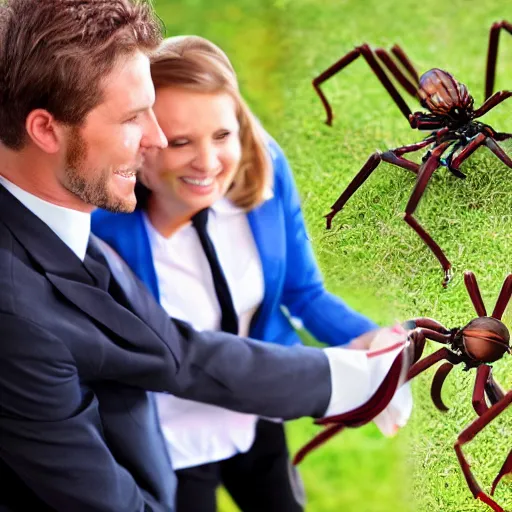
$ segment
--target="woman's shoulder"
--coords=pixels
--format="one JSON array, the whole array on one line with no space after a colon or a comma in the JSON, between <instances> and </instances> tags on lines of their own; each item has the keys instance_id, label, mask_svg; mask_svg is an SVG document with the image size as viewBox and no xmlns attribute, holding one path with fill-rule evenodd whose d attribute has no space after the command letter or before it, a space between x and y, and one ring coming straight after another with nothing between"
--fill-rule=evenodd
<instances>
[{"instance_id":1,"label":"woman's shoulder","mask_svg":"<svg viewBox=\"0 0 512 512\"><path fill-rule=\"evenodd\" d=\"M142 213L138 208L132 213L114 213L101 209L97 209L92 213L91 220L91 228L92 232L101 238L104 238L108 235L118 234L121 235L124 229L133 229L133 226L142 221Z\"/></svg>"},{"instance_id":2,"label":"woman's shoulder","mask_svg":"<svg viewBox=\"0 0 512 512\"><path fill-rule=\"evenodd\" d=\"M281 162L286 159L285 155L282 149L275 139L267 132L265 132L265 140L268 151L272 162L275 168L275 164Z\"/></svg>"},{"instance_id":3,"label":"woman's shoulder","mask_svg":"<svg viewBox=\"0 0 512 512\"><path fill-rule=\"evenodd\" d=\"M288 162L284 151L274 138L267 132L265 132L265 141L272 165L272 169L273 177L272 175L273 189L274 193L279 192L281 187L289 181L290 177L290 171Z\"/></svg>"}]
</instances>

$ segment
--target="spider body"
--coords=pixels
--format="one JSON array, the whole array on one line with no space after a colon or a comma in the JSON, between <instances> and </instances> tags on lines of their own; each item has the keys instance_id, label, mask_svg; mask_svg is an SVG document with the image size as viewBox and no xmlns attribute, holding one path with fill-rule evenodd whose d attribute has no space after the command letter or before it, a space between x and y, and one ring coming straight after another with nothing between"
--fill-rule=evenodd
<instances>
[{"instance_id":1,"label":"spider body","mask_svg":"<svg viewBox=\"0 0 512 512\"><path fill-rule=\"evenodd\" d=\"M462 328L454 328L449 330L433 320L421 319L416 322L415 327L420 326L421 352L423 348L423 338L435 340L446 345L447 357L451 364L464 364L464 370L467 371L473 368L477 368L481 365L496 362L506 354L511 352L510 341L510 335L508 329L502 321L494 317L482 316L472 320Z\"/></svg>"},{"instance_id":2,"label":"spider body","mask_svg":"<svg viewBox=\"0 0 512 512\"><path fill-rule=\"evenodd\" d=\"M430 136L435 138L432 142L433 147L445 142L451 142L446 155L439 159L439 165L445 167L457 177L463 179L467 176L459 170L460 161L457 166L452 165L453 156L463 148L468 146L477 135L482 134L488 137L502 139L490 126L475 120L476 114L473 108L474 101L466 86L458 81L449 73L435 67L420 76L417 94L423 107L430 112L416 112L409 115L409 122L412 128L423 130L431 130ZM424 164L431 155L430 149L424 155L422 160Z\"/></svg>"},{"instance_id":3,"label":"spider body","mask_svg":"<svg viewBox=\"0 0 512 512\"><path fill-rule=\"evenodd\" d=\"M472 119L474 101L467 88L464 84L460 83L449 73L438 68L434 68L426 72L420 77L419 81L417 94L420 99L421 106L428 110L433 114L447 118L442 120L448 123L452 120L458 123L464 124L468 122Z\"/></svg>"},{"instance_id":4,"label":"spider body","mask_svg":"<svg viewBox=\"0 0 512 512\"><path fill-rule=\"evenodd\" d=\"M461 358L461 362L465 363L465 369L468 370L481 364L493 363L502 358L505 354L510 353L510 337L508 329L500 320L490 317L480 317L473 320L461 329L456 331L451 342L451 349Z\"/></svg>"},{"instance_id":5,"label":"spider body","mask_svg":"<svg viewBox=\"0 0 512 512\"><path fill-rule=\"evenodd\" d=\"M489 47L486 86L486 101L478 108L474 110L474 100L466 85L456 80L449 72L436 68L430 69L420 77L414 66L403 50L395 44L389 52L381 48L373 49L366 43L355 48L313 80L313 85L327 112L327 124L331 125L333 118L332 109L320 86L324 82L359 57L363 57L409 123L411 128L430 132L422 141L382 152L378 151L371 156L335 202L326 216L327 228L331 227L332 219L378 166L383 161L413 172L417 175L416 183L406 208L404 219L416 232L437 258L444 271L443 287L451 280L451 264L441 248L415 218L414 213L434 172L440 167L445 167L458 178L465 178L465 174L459 168L480 146L485 146L508 167L512 168L512 160L500 146L498 142L511 138L512 134L496 132L492 127L476 120L504 101L512 96L512 91L501 91L491 95L494 79L498 40L497 35L502 28L512 33L512 25L506 21L492 26ZM388 72L427 112L412 112L387 74ZM421 165L404 157L408 153L426 149Z\"/></svg>"}]
</instances>

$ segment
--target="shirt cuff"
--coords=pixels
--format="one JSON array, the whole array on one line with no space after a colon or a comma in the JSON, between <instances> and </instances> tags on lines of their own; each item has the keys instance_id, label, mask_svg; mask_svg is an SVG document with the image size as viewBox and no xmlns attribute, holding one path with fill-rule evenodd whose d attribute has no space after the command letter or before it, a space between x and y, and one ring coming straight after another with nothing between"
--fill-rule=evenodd
<instances>
[{"instance_id":1,"label":"shirt cuff","mask_svg":"<svg viewBox=\"0 0 512 512\"><path fill-rule=\"evenodd\" d=\"M380 335L389 337L388 347L377 351L359 351L334 347L324 349L330 365L332 390L331 397L325 416L331 416L345 413L363 405L373 396L388 373L394 361L406 346L404 335L395 332L391 329L383 329ZM392 435L408 421L412 408L412 398L409 384L404 384L399 390L385 409L374 419L380 430L386 435Z\"/></svg>"}]
</instances>

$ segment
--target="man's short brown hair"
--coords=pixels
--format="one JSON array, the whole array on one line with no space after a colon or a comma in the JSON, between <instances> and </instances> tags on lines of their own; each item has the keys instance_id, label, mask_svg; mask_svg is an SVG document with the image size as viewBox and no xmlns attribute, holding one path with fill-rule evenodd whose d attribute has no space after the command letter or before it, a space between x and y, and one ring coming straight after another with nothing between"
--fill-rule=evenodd
<instances>
[{"instance_id":1,"label":"man's short brown hair","mask_svg":"<svg viewBox=\"0 0 512 512\"><path fill-rule=\"evenodd\" d=\"M39 108L48 110L58 121L72 125L80 125L87 113L102 101L101 81L112 69L119 57L140 50L146 52L153 50L161 40L162 26L149 3L143 0L0 0L0 142L12 149L21 149L26 141L25 121L31 110Z\"/></svg>"}]
</instances>

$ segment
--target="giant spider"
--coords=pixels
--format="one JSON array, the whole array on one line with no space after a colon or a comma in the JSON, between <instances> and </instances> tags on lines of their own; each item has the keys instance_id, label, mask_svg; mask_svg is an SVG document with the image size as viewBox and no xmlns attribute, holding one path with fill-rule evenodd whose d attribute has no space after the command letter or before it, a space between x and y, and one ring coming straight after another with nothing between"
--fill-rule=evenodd
<instances>
[{"instance_id":1,"label":"giant spider","mask_svg":"<svg viewBox=\"0 0 512 512\"><path fill-rule=\"evenodd\" d=\"M472 399L473 408L479 416L458 435L454 447L466 481L474 497L484 502L497 512L505 512L487 493L483 492L473 475L462 451L462 446L470 441L487 425L512 403L512 390L505 394L493 378L490 364L498 360L511 351L509 331L501 321L502 316L512 296L512 273L506 277L494 309L492 315L488 317L474 273L465 271L464 281L474 307L478 316L461 328L448 329L438 322L429 318L418 318L412 321L414 329L408 334L408 340L413 351L411 358L413 364L408 369L407 380L411 379L441 360L450 361L440 366L436 372L432 383L431 394L433 401L437 408L443 411L447 410L441 398L442 385L455 364L465 364L464 370L476 369L476 376ZM315 421L328 427L300 450L293 462L298 463L305 455L344 428L358 426L370 421L389 404L394 388L389 384L397 381L396 371L392 368L377 392L367 403L355 410L341 415L319 419ZM502 477L512 472L512 450L507 457L492 485L491 496ZM427 338L447 346L420 360ZM386 389L388 394L384 396Z\"/></svg>"},{"instance_id":2,"label":"giant spider","mask_svg":"<svg viewBox=\"0 0 512 512\"><path fill-rule=\"evenodd\" d=\"M313 80L313 85L327 112L327 124L331 125L333 117L332 110L320 86L324 82L360 56L364 58L410 124L411 128L430 131L429 135L420 142L372 154L331 208L330 213L326 215L328 229L333 218L382 161L392 164L417 174L416 184L406 207L404 219L416 232L435 255L444 270L443 287L451 280L451 264L440 247L420 224L413 215L433 173L442 165L459 178L467 177L460 171L461 164L479 147L485 145L505 164L512 168L512 160L496 142L511 138L512 134L496 132L491 126L475 121L512 95L512 91L501 91L491 95L494 83L500 29L504 29L512 34L512 24L503 21L493 25L490 32L486 82L486 100L477 110L473 108L474 101L466 86L458 81L449 73L437 68L430 69L420 77L410 60L398 45L393 46L389 52L382 48L372 49L366 43L355 48ZM412 112L384 70L383 65L396 80L411 96L415 97L428 112ZM420 165L402 156L429 147ZM392 59L393 54L399 65Z\"/></svg>"}]
</instances>

